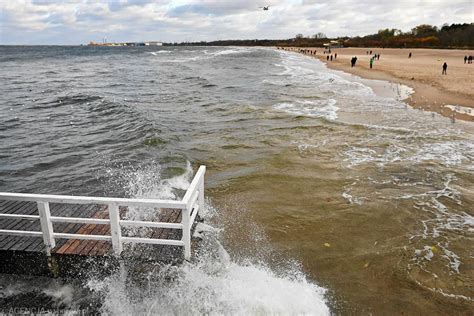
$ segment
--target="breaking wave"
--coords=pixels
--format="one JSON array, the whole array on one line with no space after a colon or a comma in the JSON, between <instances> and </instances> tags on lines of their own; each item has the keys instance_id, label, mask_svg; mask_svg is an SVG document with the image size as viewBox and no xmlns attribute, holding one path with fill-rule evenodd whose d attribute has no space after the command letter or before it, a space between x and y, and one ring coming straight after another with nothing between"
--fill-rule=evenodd
<instances>
[{"instance_id":1,"label":"breaking wave","mask_svg":"<svg viewBox=\"0 0 474 316\"><path fill-rule=\"evenodd\" d=\"M326 290L309 281L297 265L290 267L289 272L277 273L263 263L255 263L245 260L238 260L245 263L238 263L231 258L219 241L222 230L203 224L198 224L195 235L202 239L193 260L180 265L153 264L140 267L132 267L122 264L120 271L104 279L91 278L87 283L87 287L103 299L102 312L116 314L209 314L213 315L224 314L306 314L329 315L329 309L325 298ZM124 188L132 197L178 198L188 187L193 174L191 164L187 162L182 174L163 180L160 164L156 164L138 169L119 167L109 169L108 174L112 177L118 176L123 178L112 182L124 184ZM219 213L208 199L205 209L199 215L207 221ZM143 208L134 212L144 212Z\"/></svg>"},{"instance_id":2,"label":"breaking wave","mask_svg":"<svg viewBox=\"0 0 474 316\"><path fill-rule=\"evenodd\" d=\"M304 115L314 117L324 118L328 120L333 120L337 119L337 111L340 109L335 105L337 100L331 99L326 100L313 100L311 101L307 100L303 101L287 102L281 103L274 105L274 108L295 115Z\"/></svg>"}]
</instances>

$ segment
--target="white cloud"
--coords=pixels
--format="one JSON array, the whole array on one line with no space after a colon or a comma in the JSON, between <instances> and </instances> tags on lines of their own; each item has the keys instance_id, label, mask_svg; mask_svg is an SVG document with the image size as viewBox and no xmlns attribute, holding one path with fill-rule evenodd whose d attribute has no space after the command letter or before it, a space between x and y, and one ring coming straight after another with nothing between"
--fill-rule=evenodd
<instances>
[{"instance_id":1,"label":"white cloud","mask_svg":"<svg viewBox=\"0 0 474 316\"><path fill-rule=\"evenodd\" d=\"M407 30L421 23L434 24L472 22L474 14L474 0L421 0L417 1L405 0L382 1L368 0L270 0L266 1L238 0L225 1L213 0L156 0L111 0L107 1L91 0L0 0L0 44L78 44L106 37L110 40L123 41L155 40L172 41L250 38L289 38L298 33L308 35L323 32L330 36L355 35L365 35L386 27ZM258 8L264 5L270 5L270 10L264 11Z\"/></svg>"}]
</instances>

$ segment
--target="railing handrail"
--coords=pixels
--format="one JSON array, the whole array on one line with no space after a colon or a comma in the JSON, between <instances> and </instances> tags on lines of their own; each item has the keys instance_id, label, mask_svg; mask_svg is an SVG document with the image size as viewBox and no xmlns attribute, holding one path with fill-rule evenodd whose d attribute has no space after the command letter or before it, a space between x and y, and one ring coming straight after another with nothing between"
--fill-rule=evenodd
<instances>
[{"instance_id":1,"label":"railing handrail","mask_svg":"<svg viewBox=\"0 0 474 316\"><path fill-rule=\"evenodd\" d=\"M160 208L182 208L187 206L183 201L175 200L146 199L124 198L98 197L78 196L58 195L42 194L20 193L0 192L0 200L11 200L20 201L41 202L58 203L71 204L109 204L113 203L122 206L154 206Z\"/></svg>"},{"instance_id":2,"label":"railing handrail","mask_svg":"<svg viewBox=\"0 0 474 316\"><path fill-rule=\"evenodd\" d=\"M41 232L24 231L0 229L0 233L23 236L43 236L47 254L51 255L51 251L55 246L55 238L103 240L112 241L113 248L116 255L121 255L123 242L132 242L167 245L184 246L184 258L189 260L191 256L191 229L198 212L204 208L204 175L206 171L206 166L200 166L188 188L182 200L141 199L125 198L97 197L40 194L0 192L0 200L28 201L37 203L39 215L4 214L0 214L0 218L39 219L41 226ZM182 209L181 223L174 223L143 221L124 220L120 219L119 206L148 206L157 208ZM70 204L102 204L108 206L109 219L97 219L51 216L50 212L49 203ZM182 230L182 236L181 240L132 237L121 237L121 226L133 226L156 227ZM92 223L110 225L111 235L97 235L58 233L53 230L53 222Z\"/></svg>"},{"instance_id":3,"label":"railing handrail","mask_svg":"<svg viewBox=\"0 0 474 316\"><path fill-rule=\"evenodd\" d=\"M198 187L201 181L201 179L204 175L206 168L205 166L200 166L193 179L184 196L182 200L182 201L189 209L190 205L191 199L196 191L199 189Z\"/></svg>"}]
</instances>

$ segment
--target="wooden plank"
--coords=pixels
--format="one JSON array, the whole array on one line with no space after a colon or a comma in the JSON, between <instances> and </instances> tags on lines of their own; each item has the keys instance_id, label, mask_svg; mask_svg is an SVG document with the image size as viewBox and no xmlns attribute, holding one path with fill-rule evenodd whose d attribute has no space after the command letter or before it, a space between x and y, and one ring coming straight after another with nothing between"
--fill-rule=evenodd
<instances>
[{"instance_id":1,"label":"wooden plank","mask_svg":"<svg viewBox=\"0 0 474 316\"><path fill-rule=\"evenodd\" d=\"M76 233L80 226L76 224L72 223L55 223L55 231L63 233ZM58 239L60 242L56 248L52 250L52 253L56 253L61 254L72 244L73 240L62 239ZM60 205L55 212L55 216L64 216L68 214L71 206L70 204L59 204L55 203L55 205Z\"/></svg>"},{"instance_id":2,"label":"wooden plank","mask_svg":"<svg viewBox=\"0 0 474 316\"><path fill-rule=\"evenodd\" d=\"M71 210L72 205L68 204L62 204L62 207L58 208L56 212L55 216L61 216L65 217L76 216L78 215L75 213L80 213L84 212L87 215L95 213L96 205L74 205L74 208ZM76 223L54 223L55 232L64 233L74 233L84 224ZM65 239L59 239L64 240Z\"/></svg>"},{"instance_id":3,"label":"wooden plank","mask_svg":"<svg viewBox=\"0 0 474 316\"><path fill-rule=\"evenodd\" d=\"M6 202L2 204L1 209L3 213L6 213L11 214L11 212L9 211L12 207L12 206L16 205L21 202L15 201L4 201Z\"/></svg>"},{"instance_id":4,"label":"wooden plank","mask_svg":"<svg viewBox=\"0 0 474 316\"><path fill-rule=\"evenodd\" d=\"M16 201L3 201L6 202L2 206L1 212L4 213L8 214L12 214L12 207L13 209L20 204ZM15 220L9 219L0 219L0 229L9 229L9 227L15 223ZM13 236L7 235L0 235L0 250L3 243L3 242L11 238Z\"/></svg>"},{"instance_id":5,"label":"wooden plank","mask_svg":"<svg viewBox=\"0 0 474 316\"><path fill-rule=\"evenodd\" d=\"M66 211L69 206L68 204L64 204L52 203L51 206L51 214L55 216L59 215ZM74 228L72 224L69 228L67 223L53 223L53 227L55 232L68 232ZM62 239L56 239L56 245L55 249L57 249L63 246L67 241L68 240ZM54 250L53 248L52 253Z\"/></svg>"},{"instance_id":6,"label":"wooden plank","mask_svg":"<svg viewBox=\"0 0 474 316\"><path fill-rule=\"evenodd\" d=\"M90 240L92 241L86 241L84 242L84 246L79 249L78 248L77 254L86 256L89 255L90 251L95 247L98 242L99 241ZM103 230L105 225L96 225L90 233L92 234L101 235L101 230ZM105 209L104 209L100 211L94 216L97 218L106 218Z\"/></svg>"},{"instance_id":7,"label":"wooden plank","mask_svg":"<svg viewBox=\"0 0 474 316\"><path fill-rule=\"evenodd\" d=\"M41 231L39 225L35 227L31 224L24 220L10 220L10 222L2 227L2 229L17 230L30 230ZM37 210L35 203L29 203L19 202L13 205L10 205L9 213L27 214L29 215ZM27 237L21 237L8 235L9 238L4 239L0 244L0 249L7 250L17 242L22 242L21 238L29 238ZM32 227L37 229L27 229L32 226Z\"/></svg>"},{"instance_id":8,"label":"wooden plank","mask_svg":"<svg viewBox=\"0 0 474 316\"><path fill-rule=\"evenodd\" d=\"M81 244L76 250L76 254L81 255L88 255L91 250L96 246L98 241L92 241L94 240L90 241L86 241ZM107 230L105 229L109 226L107 225L95 225L91 231L88 233L91 234L103 235L105 234L101 232ZM105 219L108 218L108 212L106 207L103 207L100 211L96 213L95 218Z\"/></svg>"},{"instance_id":9,"label":"wooden plank","mask_svg":"<svg viewBox=\"0 0 474 316\"><path fill-rule=\"evenodd\" d=\"M104 241L98 241L94 246L89 252L88 256L98 256L107 254L111 249L112 247L111 243ZM101 235L109 235L110 233L110 227L106 225L102 225L103 227L98 228L98 234Z\"/></svg>"},{"instance_id":10,"label":"wooden plank","mask_svg":"<svg viewBox=\"0 0 474 316\"><path fill-rule=\"evenodd\" d=\"M90 242L96 243L98 241L94 241L80 240L70 239L60 248L55 250L54 252L60 254L76 254L75 250L80 244L84 243L85 245L84 247L80 247L81 251ZM99 226L106 226L108 225L82 224L69 224L75 227L79 225L79 229L75 230L73 233L81 234L89 231L89 234L93 234L100 235L95 228ZM102 213L104 213L103 207L100 207L99 209L93 217L95 218L99 218L103 217ZM92 226L90 230L86 228L90 225Z\"/></svg>"},{"instance_id":11,"label":"wooden plank","mask_svg":"<svg viewBox=\"0 0 474 316\"><path fill-rule=\"evenodd\" d=\"M62 204L64 205L55 216L61 216L65 217L78 216L78 213L86 212L88 208L93 209L94 205L80 205ZM55 227L57 224L57 232L65 233L64 229L68 229L68 233L74 233L83 225L79 223L55 223Z\"/></svg>"},{"instance_id":12,"label":"wooden plank","mask_svg":"<svg viewBox=\"0 0 474 316\"><path fill-rule=\"evenodd\" d=\"M40 241L44 240L41 238L24 238L24 240L22 241L17 241L16 244L11 247L10 250L15 251L27 249L31 244L39 244L39 240ZM21 230L36 231L41 231L40 221L38 220L34 220L36 221L30 221L28 224L26 223L18 228ZM34 213L38 212L36 203L29 203L29 207L32 209L30 212ZM42 250L44 248L42 246L36 245L36 248L38 248L38 250ZM27 212L26 207L26 205L24 210L21 210ZM29 221L25 221L23 222L27 222Z\"/></svg>"},{"instance_id":13,"label":"wooden plank","mask_svg":"<svg viewBox=\"0 0 474 316\"><path fill-rule=\"evenodd\" d=\"M4 204L5 204L9 202L11 202L11 200L0 200L0 210L1 208Z\"/></svg>"}]
</instances>

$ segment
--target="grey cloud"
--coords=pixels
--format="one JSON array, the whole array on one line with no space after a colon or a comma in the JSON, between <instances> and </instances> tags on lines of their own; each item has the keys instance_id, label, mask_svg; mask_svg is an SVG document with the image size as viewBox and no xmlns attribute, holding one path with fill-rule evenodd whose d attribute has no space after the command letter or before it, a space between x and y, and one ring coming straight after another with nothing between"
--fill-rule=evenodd
<instances>
[{"instance_id":1,"label":"grey cloud","mask_svg":"<svg viewBox=\"0 0 474 316\"><path fill-rule=\"evenodd\" d=\"M111 0L108 2L108 6L111 11L119 11L127 7L132 6L142 6L153 3L159 3L160 1L146 0L128 0L121 2L123 1L115 0ZM167 3L165 1L161 1L163 3L163 2Z\"/></svg>"},{"instance_id":2,"label":"grey cloud","mask_svg":"<svg viewBox=\"0 0 474 316\"><path fill-rule=\"evenodd\" d=\"M2 26L0 37L0 44L52 44L71 43L75 39L77 44L104 38L119 41L148 40L152 39L165 41L206 40L233 38L289 38L298 33L309 35L322 32L330 36L359 35L374 33L383 28L398 28L406 31L419 24L426 23L440 26L444 23L455 23L472 22L474 1L468 0L442 0L418 1L400 0L384 1L362 0L260 0L255 1L221 0L130 0L126 1L112 0L107 1L91 0L26 0L21 2L0 0L0 22ZM271 5L270 10L264 11L258 8L264 5Z\"/></svg>"},{"instance_id":3,"label":"grey cloud","mask_svg":"<svg viewBox=\"0 0 474 316\"><path fill-rule=\"evenodd\" d=\"M218 1L194 1L194 2L181 5L170 8L167 13L170 16L176 17L188 13L192 13L200 15L231 15L246 12L259 10L258 9L267 2L261 1L234 1L230 2Z\"/></svg>"}]
</instances>

